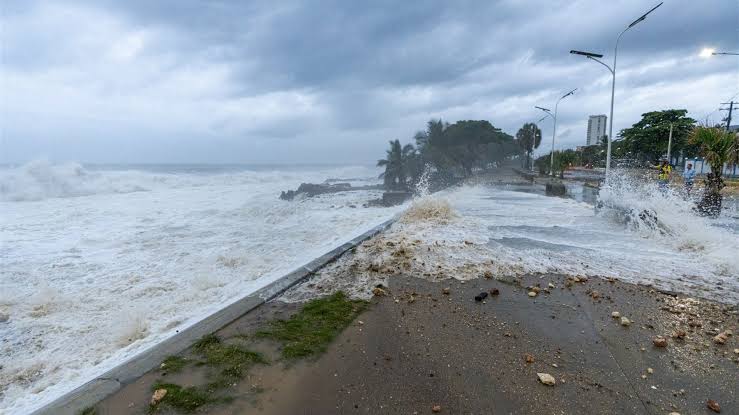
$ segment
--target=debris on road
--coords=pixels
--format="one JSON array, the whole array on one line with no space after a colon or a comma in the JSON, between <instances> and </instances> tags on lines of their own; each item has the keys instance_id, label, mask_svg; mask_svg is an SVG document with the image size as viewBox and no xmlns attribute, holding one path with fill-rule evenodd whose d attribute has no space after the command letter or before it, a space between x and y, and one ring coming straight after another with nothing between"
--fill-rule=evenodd
<instances>
[{"instance_id":1,"label":"debris on road","mask_svg":"<svg viewBox=\"0 0 739 415\"><path fill-rule=\"evenodd\" d=\"M541 383L545 385L552 386L556 384L556 382L555 378L551 375L547 373L537 373L538 378Z\"/></svg>"},{"instance_id":2,"label":"debris on road","mask_svg":"<svg viewBox=\"0 0 739 415\"><path fill-rule=\"evenodd\" d=\"M663 348L667 346L667 339L662 336L658 336L654 338L653 341L654 346L658 347Z\"/></svg>"},{"instance_id":3,"label":"debris on road","mask_svg":"<svg viewBox=\"0 0 739 415\"><path fill-rule=\"evenodd\" d=\"M167 389L162 388L160 389L156 389L153 394L150 401L150 405L153 406L157 405L167 394Z\"/></svg>"}]
</instances>

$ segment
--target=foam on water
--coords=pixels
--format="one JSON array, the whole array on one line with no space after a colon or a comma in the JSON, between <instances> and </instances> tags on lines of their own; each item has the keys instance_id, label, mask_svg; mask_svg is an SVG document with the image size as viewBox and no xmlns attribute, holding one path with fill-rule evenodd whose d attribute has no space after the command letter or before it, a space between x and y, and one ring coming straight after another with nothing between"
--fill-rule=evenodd
<instances>
[{"instance_id":1,"label":"foam on water","mask_svg":"<svg viewBox=\"0 0 739 415\"><path fill-rule=\"evenodd\" d=\"M363 202L381 196L379 191L344 192L288 202L277 199L281 190L294 189L302 182L321 182L328 178L350 178L357 184L377 184L377 169L360 167L247 170L179 171L167 168L145 171L140 169L90 170L76 164L55 165L39 162L13 169L0 170L0 313L9 314L9 321L0 324L3 342L0 346L0 413L27 413L194 322L201 317L265 285L282 275L392 216L401 208L361 208Z\"/></svg>"},{"instance_id":2,"label":"foam on water","mask_svg":"<svg viewBox=\"0 0 739 415\"><path fill-rule=\"evenodd\" d=\"M604 191L601 201L605 207L596 212L593 205L571 199L544 196L540 194L482 186L457 188L415 203L404 216L410 219L397 222L390 230L361 245L353 255L342 259L320 274L316 284L327 288L334 284L358 297L368 298L375 284L386 283L387 276L402 273L432 280L451 278L465 280L487 275L512 277L532 273L555 273L601 277L613 277L632 282L651 284L661 288L731 303L739 303L739 260L736 254L739 243L739 234L721 224L695 215L687 202L676 196L653 191L650 185L623 184L618 191L615 187ZM613 211L632 213L639 220L638 211L651 208L662 225L658 228L625 220ZM306 289L298 289L287 299L300 300L307 298ZM438 220L437 206L444 206L444 220ZM339 281L330 280L332 275L340 275Z\"/></svg>"}]
</instances>

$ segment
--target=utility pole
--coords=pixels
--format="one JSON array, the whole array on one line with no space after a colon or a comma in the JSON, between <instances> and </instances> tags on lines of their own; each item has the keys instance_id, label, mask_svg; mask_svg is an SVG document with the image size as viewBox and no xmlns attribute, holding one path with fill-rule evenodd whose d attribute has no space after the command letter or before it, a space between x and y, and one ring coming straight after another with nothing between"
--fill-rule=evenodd
<instances>
[{"instance_id":1,"label":"utility pole","mask_svg":"<svg viewBox=\"0 0 739 415\"><path fill-rule=\"evenodd\" d=\"M733 108L734 104L738 102L730 101L732 102L726 103L722 103L722 105L729 105L729 108L723 108L719 110L724 110L728 111L728 115L726 119L726 130L729 131L731 123Z\"/></svg>"}]
</instances>

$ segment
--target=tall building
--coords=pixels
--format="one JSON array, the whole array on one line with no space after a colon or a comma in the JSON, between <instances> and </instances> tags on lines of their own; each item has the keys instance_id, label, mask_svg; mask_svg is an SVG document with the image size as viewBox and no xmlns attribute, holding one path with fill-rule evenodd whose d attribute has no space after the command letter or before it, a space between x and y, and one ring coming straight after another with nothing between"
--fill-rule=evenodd
<instances>
[{"instance_id":1,"label":"tall building","mask_svg":"<svg viewBox=\"0 0 739 415\"><path fill-rule=\"evenodd\" d=\"M591 115L588 120L587 137L586 146L595 145L599 143L606 134L607 115Z\"/></svg>"}]
</instances>

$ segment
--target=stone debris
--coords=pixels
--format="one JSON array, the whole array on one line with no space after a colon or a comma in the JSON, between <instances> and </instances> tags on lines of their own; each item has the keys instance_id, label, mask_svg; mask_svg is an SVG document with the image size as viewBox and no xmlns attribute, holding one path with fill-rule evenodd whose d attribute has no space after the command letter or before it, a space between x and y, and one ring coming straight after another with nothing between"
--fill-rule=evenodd
<instances>
[{"instance_id":1,"label":"stone debris","mask_svg":"<svg viewBox=\"0 0 739 415\"><path fill-rule=\"evenodd\" d=\"M676 330L678 331L674 332L672 337L676 339L681 339L681 340L685 338L687 334L685 330Z\"/></svg>"},{"instance_id":2,"label":"stone debris","mask_svg":"<svg viewBox=\"0 0 739 415\"><path fill-rule=\"evenodd\" d=\"M719 413L721 412L721 410L720 406L716 401L709 399L707 402L707 407L714 412Z\"/></svg>"},{"instance_id":3,"label":"stone debris","mask_svg":"<svg viewBox=\"0 0 739 415\"><path fill-rule=\"evenodd\" d=\"M649 374L653 374L654 372L653 368L648 368L647 371Z\"/></svg>"},{"instance_id":4,"label":"stone debris","mask_svg":"<svg viewBox=\"0 0 739 415\"><path fill-rule=\"evenodd\" d=\"M630 326L632 323L629 319L625 317L621 317L620 320L620 324L623 326Z\"/></svg>"},{"instance_id":5,"label":"stone debris","mask_svg":"<svg viewBox=\"0 0 739 415\"><path fill-rule=\"evenodd\" d=\"M488 294L487 292L482 292L480 293L474 297L475 301L479 302L487 298Z\"/></svg>"},{"instance_id":6,"label":"stone debris","mask_svg":"<svg viewBox=\"0 0 739 415\"><path fill-rule=\"evenodd\" d=\"M500 295L498 294L500 293L498 288L493 288L490 290L490 294L494 296Z\"/></svg>"},{"instance_id":7,"label":"stone debris","mask_svg":"<svg viewBox=\"0 0 739 415\"><path fill-rule=\"evenodd\" d=\"M611 313L611 317L617 319L621 317L621 316L620 312L616 311L615 311Z\"/></svg>"},{"instance_id":8,"label":"stone debris","mask_svg":"<svg viewBox=\"0 0 739 415\"><path fill-rule=\"evenodd\" d=\"M533 356L533 355L527 353L527 354L524 355L526 363L533 363L535 360Z\"/></svg>"},{"instance_id":9,"label":"stone debris","mask_svg":"<svg viewBox=\"0 0 739 415\"><path fill-rule=\"evenodd\" d=\"M653 339L653 343L655 347L659 347L662 348L667 346L667 339L662 336L658 336Z\"/></svg>"},{"instance_id":10,"label":"stone debris","mask_svg":"<svg viewBox=\"0 0 739 415\"><path fill-rule=\"evenodd\" d=\"M440 405L434 405L432 408L432 412L435 413L440 413L442 409Z\"/></svg>"},{"instance_id":11,"label":"stone debris","mask_svg":"<svg viewBox=\"0 0 739 415\"><path fill-rule=\"evenodd\" d=\"M386 291L383 289L379 287L374 287L376 288L373 288L372 292L374 296L384 296L386 295Z\"/></svg>"},{"instance_id":12,"label":"stone debris","mask_svg":"<svg viewBox=\"0 0 739 415\"><path fill-rule=\"evenodd\" d=\"M483 274L484 278L488 279L492 279L493 278L493 274L492 271L488 270L485 270Z\"/></svg>"},{"instance_id":13,"label":"stone debris","mask_svg":"<svg viewBox=\"0 0 739 415\"><path fill-rule=\"evenodd\" d=\"M667 415L681 415L680 413L676 412L671 412Z\"/></svg>"},{"instance_id":14,"label":"stone debris","mask_svg":"<svg viewBox=\"0 0 739 415\"><path fill-rule=\"evenodd\" d=\"M739 348L735 348L734 350L734 354L735 354L739 355Z\"/></svg>"},{"instance_id":15,"label":"stone debris","mask_svg":"<svg viewBox=\"0 0 739 415\"><path fill-rule=\"evenodd\" d=\"M548 287L552 289L556 288L556 286L551 282L549 282L548 285Z\"/></svg>"},{"instance_id":16,"label":"stone debris","mask_svg":"<svg viewBox=\"0 0 739 415\"><path fill-rule=\"evenodd\" d=\"M529 291L528 294L529 297L533 297L532 298L537 296L537 293L533 291Z\"/></svg>"},{"instance_id":17,"label":"stone debris","mask_svg":"<svg viewBox=\"0 0 739 415\"><path fill-rule=\"evenodd\" d=\"M445 295L449 295L450 293L450 289L449 287L445 287L444 289L443 287L442 293Z\"/></svg>"},{"instance_id":18,"label":"stone debris","mask_svg":"<svg viewBox=\"0 0 739 415\"><path fill-rule=\"evenodd\" d=\"M547 373L537 373L538 378L541 383L545 385L552 386L556 384L556 382L555 378L551 375Z\"/></svg>"},{"instance_id":19,"label":"stone debris","mask_svg":"<svg viewBox=\"0 0 739 415\"><path fill-rule=\"evenodd\" d=\"M167 389L156 389L153 394L151 398L150 405L153 406L157 405L167 394Z\"/></svg>"},{"instance_id":20,"label":"stone debris","mask_svg":"<svg viewBox=\"0 0 739 415\"><path fill-rule=\"evenodd\" d=\"M8 321L10 317L10 315L6 313L0 313L0 323L3 323Z\"/></svg>"},{"instance_id":21,"label":"stone debris","mask_svg":"<svg viewBox=\"0 0 739 415\"><path fill-rule=\"evenodd\" d=\"M720 333L713 338L714 343L721 345L725 344L727 342L728 338L731 335L725 331Z\"/></svg>"}]
</instances>

